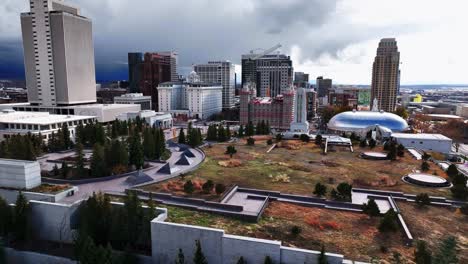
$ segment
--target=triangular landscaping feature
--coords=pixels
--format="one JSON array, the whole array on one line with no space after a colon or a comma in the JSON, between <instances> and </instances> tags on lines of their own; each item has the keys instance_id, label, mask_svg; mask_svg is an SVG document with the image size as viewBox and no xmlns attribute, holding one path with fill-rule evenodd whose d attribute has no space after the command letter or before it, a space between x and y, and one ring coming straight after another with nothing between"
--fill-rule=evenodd
<instances>
[{"instance_id":1,"label":"triangular landscaping feature","mask_svg":"<svg viewBox=\"0 0 468 264\"><path fill-rule=\"evenodd\" d=\"M127 178L125 182L133 186L134 185L136 185L151 181L154 179L151 177L139 170L140 171L136 172Z\"/></svg>"},{"instance_id":2,"label":"triangular landscaping feature","mask_svg":"<svg viewBox=\"0 0 468 264\"><path fill-rule=\"evenodd\" d=\"M167 174L171 174L171 168L169 164L170 163L166 163L165 165L160 168L157 172L158 173Z\"/></svg>"},{"instance_id":3,"label":"triangular landscaping feature","mask_svg":"<svg viewBox=\"0 0 468 264\"><path fill-rule=\"evenodd\" d=\"M195 158L195 154L193 154L193 153L190 149L186 149L183 153L183 155L184 155L190 158Z\"/></svg>"},{"instance_id":4,"label":"triangular landscaping feature","mask_svg":"<svg viewBox=\"0 0 468 264\"><path fill-rule=\"evenodd\" d=\"M189 158L184 154L182 154L180 158L175 164L178 165L190 165L192 164L192 160Z\"/></svg>"}]
</instances>

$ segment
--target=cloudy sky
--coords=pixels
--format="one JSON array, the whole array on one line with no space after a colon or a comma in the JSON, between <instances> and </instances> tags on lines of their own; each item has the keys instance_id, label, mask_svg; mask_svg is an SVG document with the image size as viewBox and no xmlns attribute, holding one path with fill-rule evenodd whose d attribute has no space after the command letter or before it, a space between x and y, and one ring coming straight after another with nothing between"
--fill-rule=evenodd
<instances>
[{"instance_id":1,"label":"cloudy sky","mask_svg":"<svg viewBox=\"0 0 468 264\"><path fill-rule=\"evenodd\" d=\"M67 0L82 7L82 14L93 19L97 79L126 79L127 51L150 51L175 50L179 52L179 64L182 72L186 72L192 64L213 60L228 59L239 65L241 54L257 48L268 48L278 43L283 45L281 51L292 56L295 71L309 72L313 77L323 75L334 79L335 84L370 84L373 59L379 39L386 37L396 37L401 55L402 84L468 84L468 0L395 0L391 1L363 0L170 0ZM2 0L0 6L0 78L22 76L22 50L19 13L28 10L28 0Z\"/></svg>"}]
</instances>

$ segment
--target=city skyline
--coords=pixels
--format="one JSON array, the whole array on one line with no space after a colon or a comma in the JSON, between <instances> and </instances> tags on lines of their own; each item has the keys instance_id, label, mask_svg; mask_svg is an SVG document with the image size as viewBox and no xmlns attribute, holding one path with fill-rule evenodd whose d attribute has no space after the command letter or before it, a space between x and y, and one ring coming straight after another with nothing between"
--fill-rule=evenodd
<instances>
[{"instance_id":1,"label":"city skyline","mask_svg":"<svg viewBox=\"0 0 468 264\"><path fill-rule=\"evenodd\" d=\"M276 1L257 2L252 0L241 6L233 2L219 4L206 1L197 4L185 3L181 9L181 3L157 3L141 1L140 6L149 7L134 9L142 19L135 20L125 14L131 1L101 1L75 0L71 2L82 7L83 15L93 20L95 45L97 80L127 79L126 53L134 51L176 50L180 57L180 72L189 73L191 65L212 60L229 60L236 64L236 72L240 73L240 55L257 48L267 48L279 42L283 45L281 52L291 56L295 71L303 71L314 77L322 75L331 77L339 84L370 84L374 49L381 38L392 37L397 38L402 55L401 84L467 84L468 78L462 73L468 55L463 49L468 40L455 34L463 28L465 16L456 14L466 5L463 1L455 1L449 6L433 1L424 1L424 13L418 11L419 1L408 3L377 4L367 0L339 1L287 1L283 3ZM0 78L24 78L20 23L17 14L27 10L27 1L7 0L0 9L0 33ZM177 8L181 19L174 21L166 18L171 12L162 15L158 18L148 16L153 5L170 10ZM206 12L191 12L195 10L210 10L210 14ZM378 16L384 12L387 16ZM163 34L168 37L159 38Z\"/></svg>"}]
</instances>

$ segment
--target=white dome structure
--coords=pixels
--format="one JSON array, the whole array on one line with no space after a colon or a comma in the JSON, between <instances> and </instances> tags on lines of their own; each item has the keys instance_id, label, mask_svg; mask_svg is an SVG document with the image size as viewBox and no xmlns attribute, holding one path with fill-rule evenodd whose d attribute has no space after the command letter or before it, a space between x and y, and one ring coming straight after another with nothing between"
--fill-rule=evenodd
<instances>
[{"instance_id":1,"label":"white dome structure","mask_svg":"<svg viewBox=\"0 0 468 264\"><path fill-rule=\"evenodd\" d=\"M374 111L348 111L335 115L328 123L328 128L332 130L338 131L349 132L359 132L373 126L377 126L383 128L389 129L393 132L399 132L404 131L408 129L408 125L406 121L399 116L392 113L385 112L381 111L380 112Z\"/></svg>"}]
</instances>

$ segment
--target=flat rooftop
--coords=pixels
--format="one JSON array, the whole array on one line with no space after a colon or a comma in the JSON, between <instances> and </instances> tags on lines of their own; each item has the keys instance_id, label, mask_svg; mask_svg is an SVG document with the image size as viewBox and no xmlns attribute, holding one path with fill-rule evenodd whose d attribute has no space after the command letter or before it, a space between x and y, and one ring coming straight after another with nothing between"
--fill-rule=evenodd
<instances>
[{"instance_id":1,"label":"flat rooftop","mask_svg":"<svg viewBox=\"0 0 468 264\"><path fill-rule=\"evenodd\" d=\"M453 140L441 134L435 134L423 133L419 134L399 133L392 133L392 135L391 136L395 138L408 139L415 139L438 140L451 140L449 141Z\"/></svg>"},{"instance_id":2,"label":"flat rooftop","mask_svg":"<svg viewBox=\"0 0 468 264\"><path fill-rule=\"evenodd\" d=\"M84 120L95 118L95 116L68 115L60 115L50 114L47 112L39 112L9 111L0 112L0 123L21 124L30 124L43 125L54 124L56 123L73 121Z\"/></svg>"},{"instance_id":3,"label":"flat rooftop","mask_svg":"<svg viewBox=\"0 0 468 264\"><path fill-rule=\"evenodd\" d=\"M29 164L37 163L37 161L20 160L12 159L0 159L0 166L3 165L8 165L21 166L25 166Z\"/></svg>"}]
</instances>

